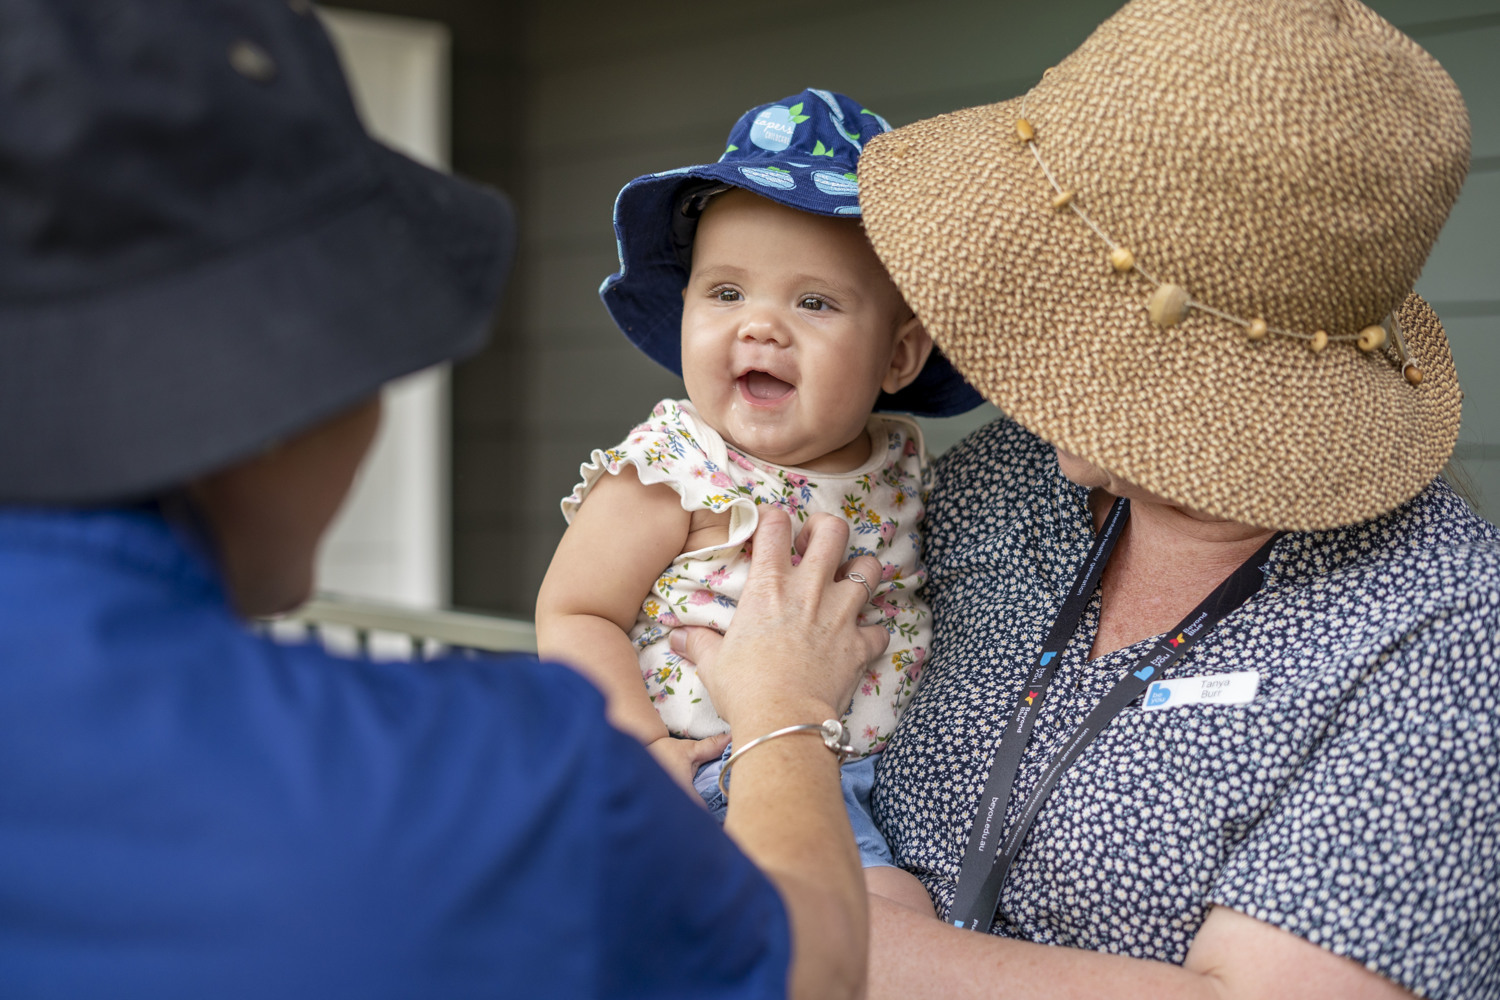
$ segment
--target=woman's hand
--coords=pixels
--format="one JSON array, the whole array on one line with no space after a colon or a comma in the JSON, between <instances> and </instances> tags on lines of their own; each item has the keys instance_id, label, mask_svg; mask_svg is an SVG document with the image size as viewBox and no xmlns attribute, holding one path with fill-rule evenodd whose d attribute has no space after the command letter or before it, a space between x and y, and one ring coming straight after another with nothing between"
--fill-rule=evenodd
<instances>
[{"instance_id":1,"label":"woman's hand","mask_svg":"<svg viewBox=\"0 0 1500 1000\"><path fill-rule=\"evenodd\" d=\"M882 568L873 556L860 556L841 566L848 538L848 524L830 514L813 514L795 540L800 562L794 566L790 519L776 508L762 507L749 575L732 623L723 637L707 628L678 628L671 636L672 649L696 664L718 712L734 728L741 717L751 713L766 726L820 721L843 714L863 667L886 649L890 636L880 625L858 626L857 615L870 602L867 586L847 577L851 572L877 582ZM760 734L738 730L737 738L744 741Z\"/></svg>"},{"instance_id":2,"label":"woman's hand","mask_svg":"<svg viewBox=\"0 0 1500 1000\"><path fill-rule=\"evenodd\" d=\"M732 623L724 637L709 629L676 629L672 634L673 649L696 662L719 714L731 724L735 738L743 744L783 726L820 723L843 712L862 667L885 649L889 636L881 626L858 627L856 618L870 597L864 584L846 579L850 571L878 581L880 569L876 559L864 555L840 568L848 535L847 525L830 515L813 515L796 541L801 560L793 566L791 525L785 513L762 507L749 576ZM818 740L803 733L766 742L747 753L735 766L725 829L775 884L788 910L793 940L789 993L796 998L849 998L862 995L868 936L866 893L839 783L836 757Z\"/></svg>"}]
</instances>

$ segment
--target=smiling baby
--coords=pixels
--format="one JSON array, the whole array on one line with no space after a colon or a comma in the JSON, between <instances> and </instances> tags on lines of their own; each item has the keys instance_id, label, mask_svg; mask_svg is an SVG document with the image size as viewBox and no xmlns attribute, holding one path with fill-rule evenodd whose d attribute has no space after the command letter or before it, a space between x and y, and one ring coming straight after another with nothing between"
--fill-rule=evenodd
<instances>
[{"instance_id":1,"label":"smiling baby","mask_svg":"<svg viewBox=\"0 0 1500 1000\"><path fill-rule=\"evenodd\" d=\"M716 815L725 810L717 785L727 733L692 665L671 651L666 637L681 624L726 628L749 569L748 543L762 505L778 506L799 523L820 510L842 517L850 527L848 556L871 554L883 565L881 580L866 581L871 600L864 619L891 633L888 650L869 664L844 719L856 754L844 768L845 795L867 870L891 865L889 851L868 813L868 792L879 753L914 692L931 633L928 609L917 593L925 578L919 559L926 465L920 429L912 418L878 411L897 409L930 414L962 412L978 400L944 361L876 258L860 226L856 166L863 141L888 128L884 120L837 93L812 89L742 115L719 162L640 177L621 191L614 213L622 267L600 290L613 318L635 345L684 378L688 400L665 400L616 447L595 451L562 509L570 523L542 586L536 614L541 654L577 665L605 692L612 724L637 737L681 784L695 786Z\"/></svg>"}]
</instances>

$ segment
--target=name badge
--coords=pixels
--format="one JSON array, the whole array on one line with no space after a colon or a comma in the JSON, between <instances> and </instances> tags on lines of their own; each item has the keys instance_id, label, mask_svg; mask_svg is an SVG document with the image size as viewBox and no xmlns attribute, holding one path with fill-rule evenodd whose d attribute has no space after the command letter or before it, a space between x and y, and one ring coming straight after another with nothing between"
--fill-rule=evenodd
<instances>
[{"instance_id":1,"label":"name badge","mask_svg":"<svg viewBox=\"0 0 1500 1000\"><path fill-rule=\"evenodd\" d=\"M1201 703L1234 705L1252 702L1257 692L1260 673L1253 671L1155 681L1146 690L1142 711L1152 711Z\"/></svg>"}]
</instances>

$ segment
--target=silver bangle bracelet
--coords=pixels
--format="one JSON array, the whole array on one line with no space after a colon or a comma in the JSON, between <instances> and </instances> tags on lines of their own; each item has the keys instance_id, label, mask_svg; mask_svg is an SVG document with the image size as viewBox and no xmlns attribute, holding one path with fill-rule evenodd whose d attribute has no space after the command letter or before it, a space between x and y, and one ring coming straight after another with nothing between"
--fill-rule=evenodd
<instances>
[{"instance_id":1,"label":"silver bangle bracelet","mask_svg":"<svg viewBox=\"0 0 1500 1000\"><path fill-rule=\"evenodd\" d=\"M854 753L854 747L850 744L848 731L840 720L831 718L820 724L802 724L785 727L758 737L734 750L725 762L718 776L718 788L727 801L728 791L726 782L732 767L741 756L758 746L778 737L804 732L818 734L827 748L837 756L840 764L850 755Z\"/></svg>"}]
</instances>

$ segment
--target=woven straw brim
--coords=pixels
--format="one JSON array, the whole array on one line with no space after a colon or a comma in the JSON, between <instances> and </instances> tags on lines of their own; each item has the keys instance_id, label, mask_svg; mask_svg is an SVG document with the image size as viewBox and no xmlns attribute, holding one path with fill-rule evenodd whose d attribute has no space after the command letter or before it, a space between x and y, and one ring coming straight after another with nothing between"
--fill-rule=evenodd
<instances>
[{"instance_id":1,"label":"woven straw brim","mask_svg":"<svg viewBox=\"0 0 1500 1000\"><path fill-rule=\"evenodd\" d=\"M1211 172L1170 158L1214 156L1187 128L1179 150L1154 153L1129 143L1130 121L1110 136L1107 116L1063 136L1067 101L1061 91L1037 124L1040 146L1079 182L1079 198L1160 277L1239 317L1261 316L1288 329L1347 334L1397 308L1411 356L1425 377L1418 387L1407 383L1393 348L1366 354L1344 340L1315 353L1306 340L1274 335L1252 342L1242 326L1194 309L1179 326L1157 327L1145 311L1152 283L1137 272L1117 273L1107 263L1108 246L1073 213L1052 208L1053 189L1016 131L1022 99L974 108L905 126L870 143L861 162L862 208L871 242L909 302L959 372L997 407L1040 437L1164 498L1212 516L1281 530L1319 530L1359 522L1386 512L1418 493L1443 468L1458 437L1461 393L1439 318L1410 288L1462 179L1463 167L1420 217L1389 219L1386 238L1364 234L1346 246L1327 236L1342 207L1287 223L1252 185L1255 150L1241 176L1249 186L1174 184L1174 178ZM1379 280L1368 280L1350 244L1378 257L1384 240L1398 259L1371 262ZM1109 211L1110 170L1131 171L1115 190L1136 211ZM1293 190L1285 197L1294 213L1316 202L1317 191ZM1171 116L1170 97L1147 94L1141 100ZM1372 196L1395 202L1415 196L1397 190ZM1093 80L1087 58L1073 72Z\"/></svg>"}]
</instances>

